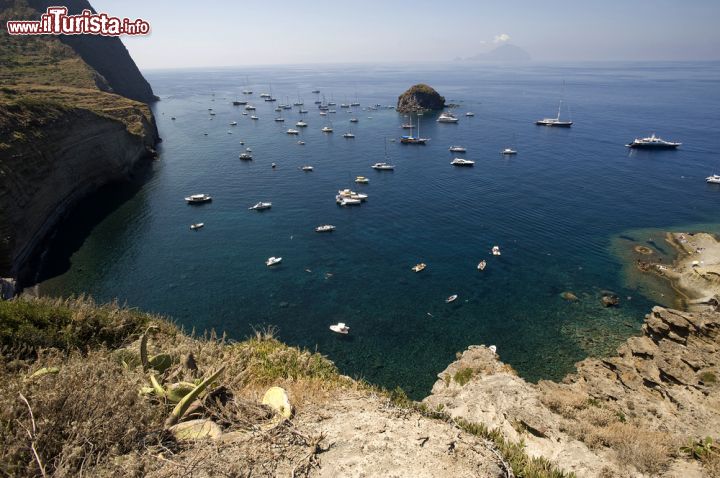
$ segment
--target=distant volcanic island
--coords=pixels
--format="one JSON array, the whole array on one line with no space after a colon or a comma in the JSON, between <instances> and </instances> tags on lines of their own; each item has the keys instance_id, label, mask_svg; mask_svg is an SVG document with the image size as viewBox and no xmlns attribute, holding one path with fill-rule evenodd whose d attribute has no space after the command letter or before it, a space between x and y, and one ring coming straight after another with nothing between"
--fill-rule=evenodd
<instances>
[{"instance_id":1,"label":"distant volcanic island","mask_svg":"<svg viewBox=\"0 0 720 478\"><path fill-rule=\"evenodd\" d=\"M428 85L424 84L416 84L399 96L396 111L404 113L421 112L433 110L442 110L445 106L445 98L434 89Z\"/></svg>"}]
</instances>

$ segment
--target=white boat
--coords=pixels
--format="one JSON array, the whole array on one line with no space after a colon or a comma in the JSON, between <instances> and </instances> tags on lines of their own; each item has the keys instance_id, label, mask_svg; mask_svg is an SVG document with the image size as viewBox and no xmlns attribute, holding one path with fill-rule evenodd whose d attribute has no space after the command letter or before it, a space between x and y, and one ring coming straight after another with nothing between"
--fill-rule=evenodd
<instances>
[{"instance_id":1,"label":"white boat","mask_svg":"<svg viewBox=\"0 0 720 478\"><path fill-rule=\"evenodd\" d=\"M307 166L302 166L301 169L302 171L311 172L313 171L313 166L305 165Z\"/></svg>"},{"instance_id":2,"label":"white boat","mask_svg":"<svg viewBox=\"0 0 720 478\"><path fill-rule=\"evenodd\" d=\"M454 294L445 299L446 304L447 303L451 303L455 301L458 297L458 295L456 294Z\"/></svg>"},{"instance_id":3,"label":"white boat","mask_svg":"<svg viewBox=\"0 0 720 478\"><path fill-rule=\"evenodd\" d=\"M247 152L246 152L239 154L239 159L244 160L251 160L253 159L251 154Z\"/></svg>"},{"instance_id":4,"label":"white boat","mask_svg":"<svg viewBox=\"0 0 720 478\"><path fill-rule=\"evenodd\" d=\"M417 264L411 268L412 271L417 273L422 271L428 266L424 263L421 263Z\"/></svg>"},{"instance_id":5,"label":"white boat","mask_svg":"<svg viewBox=\"0 0 720 478\"><path fill-rule=\"evenodd\" d=\"M271 202L258 202L253 206L247 209L252 210L264 210L269 209L273 206Z\"/></svg>"},{"instance_id":6,"label":"white boat","mask_svg":"<svg viewBox=\"0 0 720 478\"><path fill-rule=\"evenodd\" d=\"M373 169L378 170L394 170L395 166L387 163L385 162L378 162L371 166Z\"/></svg>"},{"instance_id":7,"label":"white boat","mask_svg":"<svg viewBox=\"0 0 720 478\"><path fill-rule=\"evenodd\" d=\"M238 125L237 124L237 122L235 121L233 121L229 123L229 125L234 126Z\"/></svg>"},{"instance_id":8,"label":"white boat","mask_svg":"<svg viewBox=\"0 0 720 478\"><path fill-rule=\"evenodd\" d=\"M271 256L273 257L269 257L266 261L266 265L269 267L277 264L281 262L282 261L282 257L277 257Z\"/></svg>"},{"instance_id":9,"label":"white boat","mask_svg":"<svg viewBox=\"0 0 720 478\"><path fill-rule=\"evenodd\" d=\"M249 114L246 112L242 112L243 117L244 116L247 116Z\"/></svg>"},{"instance_id":10,"label":"white boat","mask_svg":"<svg viewBox=\"0 0 720 478\"><path fill-rule=\"evenodd\" d=\"M198 223L190 225L190 229L195 230L197 230L203 227L204 227L204 223Z\"/></svg>"},{"instance_id":11,"label":"white boat","mask_svg":"<svg viewBox=\"0 0 720 478\"><path fill-rule=\"evenodd\" d=\"M246 147L246 152L252 152L252 149L250 147Z\"/></svg>"},{"instance_id":12,"label":"white boat","mask_svg":"<svg viewBox=\"0 0 720 478\"><path fill-rule=\"evenodd\" d=\"M209 114L212 116L215 116L216 114L216 113L211 111Z\"/></svg>"},{"instance_id":13,"label":"white boat","mask_svg":"<svg viewBox=\"0 0 720 478\"><path fill-rule=\"evenodd\" d=\"M323 111L322 111L318 114L321 116L327 116L327 112Z\"/></svg>"},{"instance_id":14,"label":"white boat","mask_svg":"<svg viewBox=\"0 0 720 478\"><path fill-rule=\"evenodd\" d=\"M256 109L256 107L248 104L249 105L246 105L244 109L248 111L255 111Z\"/></svg>"},{"instance_id":15,"label":"white boat","mask_svg":"<svg viewBox=\"0 0 720 478\"><path fill-rule=\"evenodd\" d=\"M493 246L491 251L493 255L498 256L502 255L501 254L499 246L495 245L497 246Z\"/></svg>"},{"instance_id":16,"label":"white boat","mask_svg":"<svg viewBox=\"0 0 720 478\"><path fill-rule=\"evenodd\" d=\"M295 126L298 127L306 127L308 126L307 123L301 120L297 122Z\"/></svg>"},{"instance_id":17,"label":"white boat","mask_svg":"<svg viewBox=\"0 0 720 478\"><path fill-rule=\"evenodd\" d=\"M253 115L249 117L251 118L249 119L254 120L258 120L259 118L257 116Z\"/></svg>"},{"instance_id":18,"label":"white boat","mask_svg":"<svg viewBox=\"0 0 720 478\"><path fill-rule=\"evenodd\" d=\"M262 98L271 98L271 94L267 93L261 93L260 96Z\"/></svg>"},{"instance_id":19,"label":"white boat","mask_svg":"<svg viewBox=\"0 0 720 478\"><path fill-rule=\"evenodd\" d=\"M337 196L336 197L336 201L339 205L343 206L354 205L360 205L362 201L360 199L350 198L346 198L339 195Z\"/></svg>"},{"instance_id":20,"label":"white boat","mask_svg":"<svg viewBox=\"0 0 720 478\"><path fill-rule=\"evenodd\" d=\"M285 119L281 117L278 117L273 120L276 122L284 122L285 120Z\"/></svg>"},{"instance_id":21,"label":"white boat","mask_svg":"<svg viewBox=\"0 0 720 478\"><path fill-rule=\"evenodd\" d=\"M305 145L305 142L303 141L298 141L297 144L300 145Z\"/></svg>"},{"instance_id":22,"label":"white boat","mask_svg":"<svg viewBox=\"0 0 720 478\"><path fill-rule=\"evenodd\" d=\"M501 151L502 156L503 155L513 155L517 154L517 151L512 149L513 148L506 148Z\"/></svg>"},{"instance_id":23,"label":"white boat","mask_svg":"<svg viewBox=\"0 0 720 478\"><path fill-rule=\"evenodd\" d=\"M211 196L207 194L194 194L184 198L190 204L196 204L208 202L212 200Z\"/></svg>"},{"instance_id":24,"label":"white boat","mask_svg":"<svg viewBox=\"0 0 720 478\"><path fill-rule=\"evenodd\" d=\"M485 260L483 260L479 262L477 266L477 269L481 271L485 269L487 264Z\"/></svg>"},{"instance_id":25,"label":"white boat","mask_svg":"<svg viewBox=\"0 0 720 478\"><path fill-rule=\"evenodd\" d=\"M706 183L720 184L720 175L714 174L706 178Z\"/></svg>"},{"instance_id":26,"label":"white boat","mask_svg":"<svg viewBox=\"0 0 720 478\"><path fill-rule=\"evenodd\" d=\"M369 182L368 178L367 178L363 176L357 176L355 180L356 183L363 184L368 184Z\"/></svg>"},{"instance_id":27,"label":"white boat","mask_svg":"<svg viewBox=\"0 0 720 478\"><path fill-rule=\"evenodd\" d=\"M315 231L319 233L326 232L331 232L333 231L337 228L333 225L325 224L327 225L322 225L315 228Z\"/></svg>"},{"instance_id":28,"label":"white boat","mask_svg":"<svg viewBox=\"0 0 720 478\"><path fill-rule=\"evenodd\" d=\"M473 117L476 115L472 112L466 112L465 115L467 117Z\"/></svg>"},{"instance_id":29,"label":"white boat","mask_svg":"<svg viewBox=\"0 0 720 478\"><path fill-rule=\"evenodd\" d=\"M345 189L343 190L339 190L337 195L343 198L356 199L362 201L363 201L367 200L368 196L367 194L362 193L358 193L349 189Z\"/></svg>"},{"instance_id":30,"label":"white boat","mask_svg":"<svg viewBox=\"0 0 720 478\"><path fill-rule=\"evenodd\" d=\"M474 166L475 162L471 160L469 160L462 158L454 158L451 162L450 164L456 166Z\"/></svg>"},{"instance_id":31,"label":"white boat","mask_svg":"<svg viewBox=\"0 0 720 478\"><path fill-rule=\"evenodd\" d=\"M449 112L443 112L437 120L438 123L458 123L458 119L456 116Z\"/></svg>"},{"instance_id":32,"label":"white boat","mask_svg":"<svg viewBox=\"0 0 720 478\"><path fill-rule=\"evenodd\" d=\"M344 323L340 322L340 323L332 325L329 326L330 330L337 333L341 334L346 335L349 333L349 329L351 328Z\"/></svg>"},{"instance_id":33,"label":"white boat","mask_svg":"<svg viewBox=\"0 0 720 478\"><path fill-rule=\"evenodd\" d=\"M681 145L682 143L663 140L664 139L657 137L654 133L650 137L642 138L638 138L634 139L631 143L626 145L627 147L635 149L675 149Z\"/></svg>"},{"instance_id":34,"label":"white boat","mask_svg":"<svg viewBox=\"0 0 720 478\"><path fill-rule=\"evenodd\" d=\"M271 168L274 169L276 168L276 163L272 162L274 163L271 163Z\"/></svg>"},{"instance_id":35,"label":"white boat","mask_svg":"<svg viewBox=\"0 0 720 478\"><path fill-rule=\"evenodd\" d=\"M347 132L349 133L344 133L343 136L345 138L351 138L349 139L355 138L355 135L352 133L351 133Z\"/></svg>"},{"instance_id":36,"label":"white boat","mask_svg":"<svg viewBox=\"0 0 720 478\"><path fill-rule=\"evenodd\" d=\"M299 134L299 130L293 129L288 129L286 133L290 135L297 135Z\"/></svg>"},{"instance_id":37,"label":"white boat","mask_svg":"<svg viewBox=\"0 0 720 478\"><path fill-rule=\"evenodd\" d=\"M322 132L327 133L331 133L333 132L333 128L329 126L324 126L321 130Z\"/></svg>"},{"instance_id":38,"label":"white boat","mask_svg":"<svg viewBox=\"0 0 720 478\"><path fill-rule=\"evenodd\" d=\"M359 119L357 118L351 118L350 121L352 123L358 123L359 121Z\"/></svg>"},{"instance_id":39,"label":"white boat","mask_svg":"<svg viewBox=\"0 0 720 478\"><path fill-rule=\"evenodd\" d=\"M451 146L449 149L450 152L459 152L463 153L466 152L466 148L461 146Z\"/></svg>"}]
</instances>

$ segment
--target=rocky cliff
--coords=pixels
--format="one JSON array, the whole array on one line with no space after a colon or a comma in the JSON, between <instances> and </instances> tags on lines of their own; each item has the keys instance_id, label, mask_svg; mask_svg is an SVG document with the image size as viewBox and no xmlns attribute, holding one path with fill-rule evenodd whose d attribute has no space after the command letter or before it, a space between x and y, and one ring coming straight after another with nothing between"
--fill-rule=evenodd
<instances>
[{"instance_id":1,"label":"rocky cliff","mask_svg":"<svg viewBox=\"0 0 720 478\"><path fill-rule=\"evenodd\" d=\"M68 210L80 199L105 184L127 178L138 161L153 155L158 137L153 115L148 105L131 98L146 100L153 98L152 92L119 40L98 42L84 36L64 43L55 37L11 37L0 28L0 131L0 277L16 277L22 283L28 276L28 260L37 252L38 246ZM18 0L0 12L0 20L38 17L39 12ZM72 1L72 8L90 7L86 2ZM41 2L30 2L42 8Z\"/></svg>"},{"instance_id":2,"label":"rocky cliff","mask_svg":"<svg viewBox=\"0 0 720 478\"><path fill-rule=\"evenodd\" d=\"M445 106L445 98L431 87L425 84L416 84L399 96L396 110L400 112L420 112L434 110L442 110Z\"/></svg>"},{"instance_id":3,"label":"rocky cliff","mask_svg":"<svg viewBox=\"0 0 720 478\"><path fill-rule=\"evenodd\" d=\"M579 363L575 374L570 375L561 383L542 381L536 385L525 382L490 349L483 346L472 346L439 375L431 394L423 401L432 408L442 408L454 417L481 423L501 431L508 440L525 441L529 455L545 457L566 471L573 471L580 477L633 476L660 476L689 477L712 476L720 470L717 459L703 461L693 460L693 453L681 450L690 443L699 443L705 437L720 438L720 386L717 379L720 373L720 312L689 313L655 307L645 320L642 336L630 338L618 351L617 356L603 359L590 358ZM704 457L714 457L716 449Z\"/></svg>"}]
</instances>

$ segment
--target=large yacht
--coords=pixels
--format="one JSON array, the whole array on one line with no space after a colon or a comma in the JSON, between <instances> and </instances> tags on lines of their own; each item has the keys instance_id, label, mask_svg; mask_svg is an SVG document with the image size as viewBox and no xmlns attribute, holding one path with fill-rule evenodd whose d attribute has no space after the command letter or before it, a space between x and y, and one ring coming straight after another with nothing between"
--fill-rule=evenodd
<instances>
[{"instance_id":1,"label":"large yacht","mask_svg":"<svg viewBox=\"0 0 720 478\"><path fill-rule=\"evenodd\" d=\"M667 141L655 136L653 133L650 137L642 138L638 138L634 139L631 143L626 145L627 147L637 149L675 149L683 143Z\"/></svg>"},{"instance_id":2,"label":"large yacht","mask_svg":"<svg viewBox=\"0 0 720 478\"><path fill-rule=\"evenodd\" d=\"M474 166L475 162L471 160L467 160L462 158L456 158L452 160L450 164L456 166Z\"/></svg>"},{"instance_id":3,"label":"large yacht","mask_svg":"<svg viewBox=\"0 0 720 478\"><path fill-rule=\"evenodd\" d=\"M720 184L720 175L714 174L706 178L706 183Z\"/></svg>"},{"instance_id":4,"label":"large yacht","mask_svg":"<svg viewBox=\"0 0 720 478\"><path fill-rule=\"evenodd\" d=\"M212 201L212 197L210 195L206 194L193 194L193 195L186 197L185 196L185 200L189 203L187 204L197 204Z\"/></svg>"},{"instance_id":5,"label":"large yacht","mask_svg":"<svg viewBox=\"0 0 720 478\"><path fill-rule=\"evenodd\" d=\"M373 169L378 170L394 170L394 165L389 164L385 162L378 162L371 166Z\"/></svg>"},{"instance_id":6,"label":"large yacht","mask_svg":"<svg viewBox=\"0 0 720 478\"><path fill-rule=\"evenodd\" d=\"M558 115L554 118L546 118L536 121L536 125L548 126L553 127L571 127L573 123L572 121L566 120L565 121L560 119L561 108L563 103L564 102L560 101L558 109Z\"/></svg>"},{"instance_id":7,"label":"large yacht","mask_svg":"<svg viewBox=\"0 0 720 478\"><path fill-rule=\"evenodd\" d=\"M456 116L449 112L443 112L437 120L438 123L458 123L458 119Z\"/></svg>"}]
</instances>

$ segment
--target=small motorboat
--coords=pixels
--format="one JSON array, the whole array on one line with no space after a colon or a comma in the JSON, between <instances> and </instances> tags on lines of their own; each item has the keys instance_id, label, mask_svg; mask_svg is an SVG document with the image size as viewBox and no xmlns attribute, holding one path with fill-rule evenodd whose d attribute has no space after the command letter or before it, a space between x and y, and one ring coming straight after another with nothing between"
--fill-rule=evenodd
<instances>
[{"instance_id":1,"label":"small motorboat","mask_svg":"<svg viewBox=\"0 0 720 478\"><path fill-rule=\"evenodd\" d=\"M253 115L249 117L252 119L250 120L258 120L259 118L257 116Z\"/></svg>"},{"instance_id":2,"label":"small motorboat","mask_svg":"<svg viewBox=\"0 0 720 478\"><path fill-rule=\"evenodd\" d=\"M239 154L239 159L244 160L251 160L253 159L251 154L247 152L246 152Z\"/></svg>"},{"instance_id":3,"label":"small motorboat","mask_svg":"<svg viewBox=\"0 0 720 478\"><path fill-rule=\"evenodd\" d=\"M356 176L355 182L361 184L368 184L369 182L368 178L367 178L363 176L358 176L357 178Z\"/></svg>"},{"instance_id":4,"label":"small motorboat","mask_svg":"<svg viewBox=\"0 0 720 478\"><path fill-rule=\"evenodd\" d=\"M462 146L451 146L449 149L450 152L460 152L462 153L466 152L466 148Z\"/></svg>"},{"instance_id":5,"label":"small motorboat","mask_svg":"<svg viewBox=\"0 0 720 478\"><path fill-rule=\"evenodd\" d=\"M452 160L450 164L456 166L462 166L469 167L474 166L475 162L470 160L468 160L461 158L456 158Z\"/></svg>"},{"instance_id":6,"label":"small motorboat","mask_svg":"<svg viewBox=\"0 0 720 478\"><path fill-rule=\"evenodd\" d=\"M450 123L455 124L459 121L457 117L455 117L452 113L448 112L443 112L436 121L439 123Z\"/></svg>"},{"instance_id":7,"label":"small motorboat","mask_svg":"<svg viewBox=\"0 0 720 478\"><path fill-rule=\"evenodd\" d=\"M247 209L252 210L259 210L257 211L269 209L273 206L271 202L258 202L258 203Z\"/></svg>"},{"instance_id":8,"label":"small motorboat","mask_svg":"<svg viewBox=\"0 0 720 478\"><path fill-rule=\"evenodd\" d=\"M206 194L195 194L184 198L188 204L198 204L212 201L212 197L210 195Z\"/></svg>"},{"instance_id":9,"label":"small motorboat","mask_svg":"<svg viewBox=\"0 0 720 478\"><path fill-rule=\"evenodd\" d=\"M231 126L236 126L237 124L237 122L235 121L233 121L228 124Z\"/></svg>"},{"instance_id":10,"label":"small motorboat","mask_svg":"<svg viewBox=\"0 0 720 478\"><path fill-rule=\"evenodd\" d=\"M274 163L271 163L271 168L274 169L276 168L276 163L272 162Z\"/></svg>"},{"instance_id":11,"label":"small motorboat","mask_svg":"<svg viewBox=\"0 0 720 478\"><path fill-rule=\"evenodd\" d=\"M344 197L340 195L336 195L336 202L341 206L360 205L362 201L361 199L357 198L348 197Z\"/></svg>"},{"instance_id":12,"label":"small motorboat","mask_svg":"<svg viewBox=\"0 0 720 478\"><path fill-rule=\"evenodd\" d=\"M417 264L411 268L412 271L417 273L422 271L428 266L424 263L421 263Z\"/></svg>"},{"instance_id":13,"label":"small motorboat","mask_svg":"<svg viewBox=\"0 0 720 478\"><path fill-rule=\"evenodd\" d=\"M203 227L204 227L204 223L195 223L197 224L192 224L190 225L190 229L195 230L197 230Z\"/></svg>"},{"instance_id":14,"label":"small motorboat","mask_svg":"<svg viewBox=\"0 0 720 478\"><path fill-rule=\"evenodd\" d=\"M370 167L376 170L394 170L395 166L384 162L378 162L380 163L376 163Z\"/></svg>"},{"instance_id":15,"label":"small motorboat","mask_svg":"<svg viewBox=\"0 0 720 478\"><path fill-rule=\"evenodd\" d=\"M249 114L246 112L242 112L243 117L244 116L247 116Z\"/></svg>"},{"instance_id":16,"label":"small motorboat","mask_svg":"<svg viewBox=\"0 0 720 478\"><path fill-rule=\"evenodd\" d=\"M244 145L245 144L244 141L240 141L239 143L240 145Z\"/></svg>"},{"instance_id":17,"label":"small motorboat","mask_svg":"<svg viewBox=\"0 0 720 478\"><path fill-rule=\"evenodd\" d=\"M720 184L720 175L714 174L706 178L706 183Z\"/></svg>"},{"instance_id":18,"label":"small motorboat","mask_svg":"<svg viewBox=\"0 0 720 478\"><path fill-rule=\"evenodd\" d=\"M445 299L446 304L447 303L451 303L455 301L458 297L458 295L456 294L454 294Z\"/></svg>"},{"instance_id":19,"label":"small motorboat","mask_svg":"<svg viewBox=\"0 0 720 478\"><path fill-rule=\"evenodd\" d=\"M359 119L357 118L351 118L350 121L352 123L358 123L359 121Z\"/></svg>"},{"instance_id":20,"label":"small motorboat","mask_svg":"<svg viewBox=\"0 0 720 478\"><path fill-rule=\"evenodd\" d=\"M472 112L466 112L465 115L467 117L472 117L476 115Z\"/></svg>"},{"instance_id":21,"label":"small motorboat","mask_svg":"<svg viewBox=\"0 0 720 478\"><path fill-rule=\"evenodd\" d=\"M277 264L281 262L282 261L282 257L276 257L272 256L266 260L266 265L269 267Z\"/></svg>"},{"instance_id":22,"label":"small motorboat","mask_svg":"<svg viewBox=\"0 0 720 478\"><path fill-rule=\"evenodd\" d=\"M345 323L340 322L340 323L329 326L330 330L337 333L341 334L346 335L349 333L349 327L348 325L347 327Z\"/></svg>"},{"instance_id":23,"label":"small motorboat","mask_svg":"<svg viewBox=\"0 0 720 478\"><path fill-rule=\"evenodd\" d=\"M503 155L513 155L517 154L517 151L510 148L506 148L501 151L502 156Z\"/></svg>"},{"instance_id":24,"label":"small motorboat","mask_svg":"<svg viewBox=\"0 0 720 478\"><path fill-rule=\"evenodd\" d=\"M346 198L355 199L362 201L363 201L367 200L368 196L367 194L362 193L358 193L349 189L345 189L343 190L339 190L338 192L338 196L342 198Z\"/></svg>"},{"instance_id":25,"label":"small motorboat","mask_svg":"<svg viewBox=\"0 0 720 478\"><path fill-rule=\"evenodd\" d=\"M246 105L244 109L248 111L255 111L256 109L257 108L251 105Z\"/></svg>"},{"instance_id":26,"label":"small motorboat","mask_svg":"<svg viewBox=\"0 0 720 478\"><path fill-rule=\"evenodd\" d=\"M281 117L278 117L273 120L276 122L284 122L285 120L285 119Z\"/></svg>"},{"instance_id":27,"label":"small motorboat","mask_svg":"<svg viewBox=\"0 0 720 478\"><path fill-rule=\"evenodd\" d=\"M331 232L333 231L337 228L333 225L325 224L327 225L322 225L315 228L315 231L319 233L326 232Z\"/></svg>"},{"instance_id":28,"label":"small motorboat","mask_svg":"<svg viewBox=\"0 0 720 478\"><path fill-rule=\"evenodd\" d=\"M298 121L295 126L298 127L307 127L307 123L301 120L302 121Z\"/></svg>"},{"instance_id":29,"label":"small motorboat","mask_svg":"<svg viewBox=\"0 0 720 478\"><path fill-rule=\"evenodd\" d=\"M305 142L303 141L298 141L297 144L300 145L305 145Z\"/></svg>"},{"instance_id":30,"label":"small motorboat","mask_svg":"<svg viewBox=\"0 0 720 478\"><path fill-rule=\"evenodd\" d=\"M173 116L172 115L171 120L176 120L176 118L177 117Z\"/></svg>"},{"instance_id":31,"label":"small motorboat","mask_svg":"<svg viewBox=\"0 0 720 478\"><path fill-rule=\"evenodd\" d=\"M345 138L351 139L355 138L355 135L352 133L347 132L349 133L344 133L342 136Z\"/></svg>"},{"instance_id":32,"label":"small motorboat","mask_svg":"<svg viewBox=\"0 0 720 478\"><path fill-rule=\"evenodd\" d=\"M495 245L497 246L493 246L491 251L493 255L498 256L502 255L501 254L499 246Z\"/></svg>"},{"instance_id":33,"label":"small motorboat","mask_svg":"<svg viewBox=\"0 0 720 478\"><path fill-rule=\"evenodd\" d=\"M246 151L249 153L253 151L252 150L250 147L246 147Z\"/></svg>"},{"instance_id":34,"label":"small motorboat","mask_svg":"<svg viewBox=\"0 0 720 478\"><path fill-rule=\"evenodd\" d=\"M300 133L299 130L293 129L288 129L286 133L289 135L298 135Z\"/></svg>"},{"instance_id":35,"label":"small motorboat","mask_svg":"<svg viewBox=\"0 0 720 478\"><path fill-rule=\"evenodd\" d=\"M325 126L320 130L324 133L331 133L333 132L333 128L329 126Z\"/></svg>"},{"instance_id":36,"label":"small motorboat","mask_svg":"<svg viewBox=\"0 0 720 478\"><path fill-rule=\"evenodd\" d=\"M486 267L487 264L485 260L483 260L478 263L477 268L479 271L483 271Z\"/></svg>"},{"instance_id":37,"label":"small motorboat","mask_svg":"<svg viewBox=\"0 0 720 478\"><path fill-rule=\"evenodd\" d=\"M301 167L301 170L307 172L312 172L313 170L313 166L307 165Z\"/></svg>"}]
</instances>

